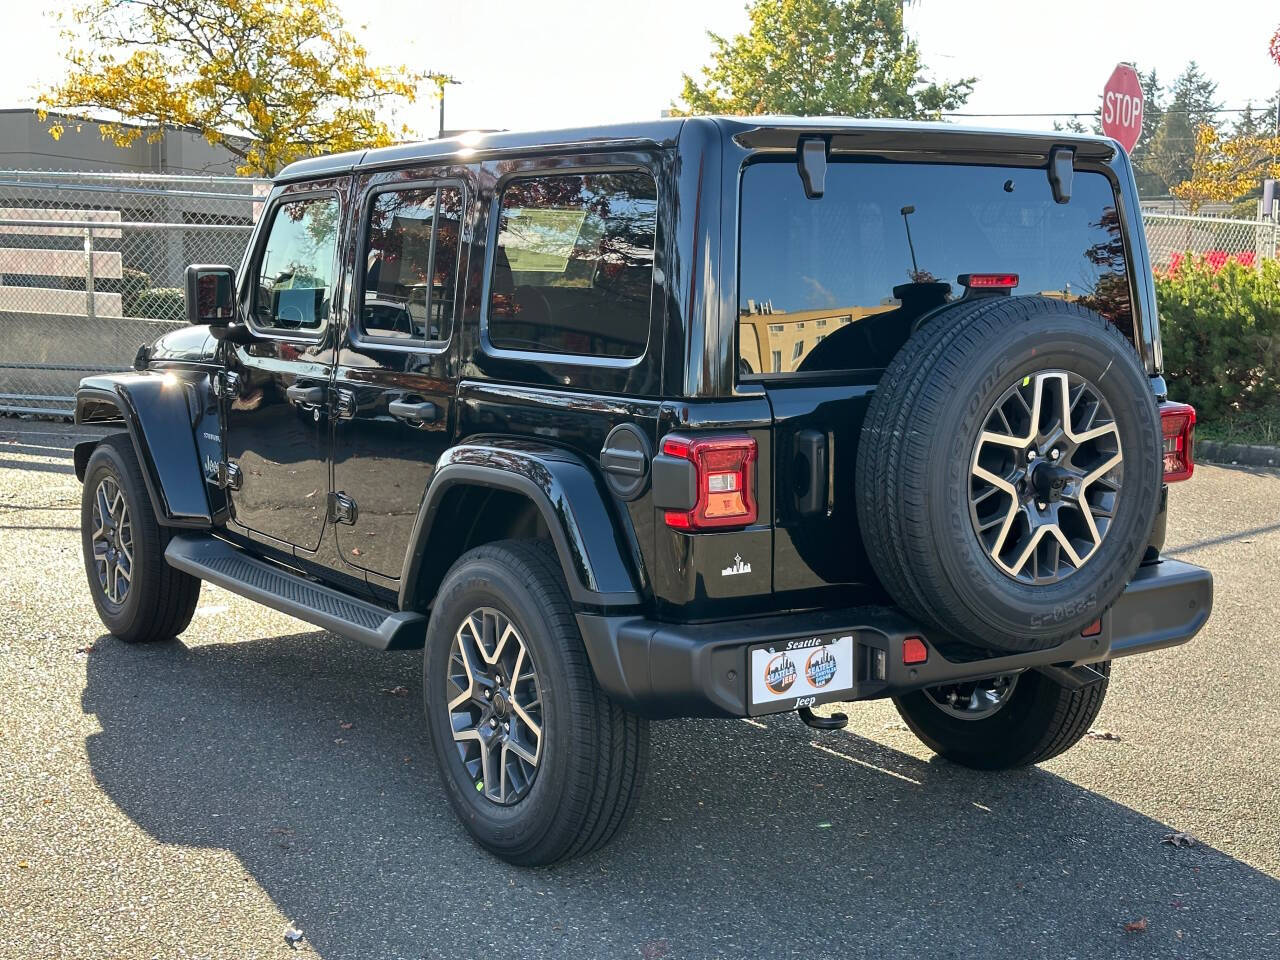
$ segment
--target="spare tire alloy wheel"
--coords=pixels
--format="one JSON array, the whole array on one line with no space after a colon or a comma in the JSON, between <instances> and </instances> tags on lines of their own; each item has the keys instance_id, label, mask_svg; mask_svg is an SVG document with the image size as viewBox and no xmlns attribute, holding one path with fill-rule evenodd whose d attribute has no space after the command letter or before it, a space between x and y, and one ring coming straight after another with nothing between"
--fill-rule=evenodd
<instances>
[{"instance_id":1,"label":"spare tire alloy wheel","mask_svg":"<svg viewBox=\"0 0 1280 960\"><path fill-rule=\"evenodd\" d=\"M133 569L133 527L124 493L116 479L108 474L99 482L95 491L92 507L92 529L91 533L92 559L99 586L106 601L118 607L125 603L131 585Z\"/></svg>"},{"instance_id":2,"label":"spare tire alloy wheel","mask_svg":"<svg viewBox=\"0 0 1280 960\"><path fill-rule=\"evenodd\" d=\"M1057 646L1102 616L1124 590L1145 554L1159 505L1162 478L1160 420L1151 383L1131 340L1102 316L1078 303L1029 296L956 303L915 332L883 374L869 405L860 435L855 486L863 543L877 577L898 606L942 637L982 650L1024 652Z\"/></svg>"},{"instance_id":3,"label":"spare tire alloy wheel","mask_svg":"<svg viewBox=\"0 0 1280 960\"><path fill-rule=\"evenodd\" d=\"M1063 370L1047 370L1025 376L1008 388L993 406L974 445L971 463L970 515L975 532L994 565L1007 576L1027 584L1055 584L1076 572L1094 556L1106 535L1115 512L1123 476L1123 453L1120 434L1108 403L1098 388L1081 375Z\"/></svg>"},{"instance_id":4,"label":"spare tire alloy wheel","mask_svg":"<svg viewBox=\"0 0 1280 960\"><path fill-rule=\"evenodd\" d=\"M479 794L502 806L516 804L528 793L536 776L541 755L542 727L542 702L537 673L529 650L514 623L497 609L486 607L474 610L456 630L450 654L447 687L449 717L456 749Z\"/></svg>"}]
</instances>

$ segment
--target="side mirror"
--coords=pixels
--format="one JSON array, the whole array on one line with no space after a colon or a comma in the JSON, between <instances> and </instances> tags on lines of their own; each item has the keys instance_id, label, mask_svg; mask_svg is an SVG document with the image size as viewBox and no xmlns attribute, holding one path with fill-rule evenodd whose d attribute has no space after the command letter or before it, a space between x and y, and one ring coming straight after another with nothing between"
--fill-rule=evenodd
<instances>
[{"instance_id":1,"label":"side mirror","mask_svg":"<svg viewBox=\"0 0 1280 960\"><path fill-rule=\"evenodd\" d=\"M207 324L213 327L226 327L235 320L235 271L228 266L206 265L192 265L187 268L185 276L185 303L188 324Z\"/></svg>"}]
</instances>

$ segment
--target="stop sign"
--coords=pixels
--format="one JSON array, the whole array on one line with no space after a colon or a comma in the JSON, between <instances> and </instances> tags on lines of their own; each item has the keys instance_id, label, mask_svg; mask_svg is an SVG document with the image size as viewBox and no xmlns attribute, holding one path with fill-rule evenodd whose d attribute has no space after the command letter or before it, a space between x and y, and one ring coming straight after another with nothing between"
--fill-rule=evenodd
<instances>
[{"instance_id":1,"label":"stop sign","mask_svg":"<svg viewBox=\"0 0 1280 960\"><path fill-rule=\"evenodd\" d=\"M1103 133L1118 141L1130 153L1136 144L1142 131L1143 93L1138 75L1132 66L1122 63L1116 66L1104 88L1101 115Z\"/></svg>"}]
</instances>

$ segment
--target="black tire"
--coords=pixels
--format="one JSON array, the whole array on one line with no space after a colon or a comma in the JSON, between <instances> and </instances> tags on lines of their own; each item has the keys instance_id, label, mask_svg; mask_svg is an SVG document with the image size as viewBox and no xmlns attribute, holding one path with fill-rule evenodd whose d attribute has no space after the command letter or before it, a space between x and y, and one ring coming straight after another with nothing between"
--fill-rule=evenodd
<instances>
[{"instance_id":1,"label":"black tire","mask_svg":"<svg viewBox=\"0 0 1280 960\"><path fill-rule=\"evenodd\" d=\"M503 541L470 550L453 565L438 592L428 630L424 660L424 699L429 731L449 801L469 832L486 850L516 865L541 866L585 854L607 843L622 827L635 804L647 762L649 743L648 722L613 703L597 685L570 605L567 588L553 546L542 541ZM453 735L448 702L455 690L448 676L455 634L472 611L492 607L507 617L523 639L537 673L542 711L542 746L536 772L523 796L505 807L484 795L463 761Z\"/></svg>"},{"instance_id":2,"label":"black tire","mask_svg":"<svg viewBox=\"0 0 1280 960\"><path fill-rule=\"evenodd\" d=\"M90 592L102 622L111 633L128 644L172 639L188 627L198 603L201 581L166 564L163 553L171 533L158 524L132 443L127 433L107 436L95 449L86 467L82 496L82 548ZM95 498L104 479L118 486L132 526L132 568L129 585L117 603L108 596L95 561L93 543Z\"/></svg>"},{"instance_id":3,"label":"black tire","mask_svg":"<svg viewBox=\"0 0 1280 960\"><path fill-rule=\"evenodd\" d=\"M1131 343L1101 316L1078 305L1041 297L979 299L944 311L913 334L882 377L864 420L857 457L856 488L859 521L872 567L897 605L947 636L997 651L1023 652L1053 647L1102 615L1120 595L1143 557L1155 517L1162 478L1160 421L1151 387ZM1020 582L998 568L979 539L970 517L971 457L992 407L1007 390L1048 369L1086 378L1109 405L1123 450L1123 490L1116 498L1115 514L1092 555L1073 572L1052 584Z\"/></svg>"},{"instance_id":4,"label":"black tire","mask_svg":"<svg viewBox=\"0 0 1280 960\"><path fill-rule=\"evenodd\" d=\"M970 768L995 771L1043 763L1075 745L1088 731L1101 709L1109 683L1110 661L1092 665L1104 678L1078 689L1069 689L1034 669L1021 674L1007 701L994 713L982 719L961 719L944 712L923 689L893 699L901 718L922 742L933 751L948 760Z\"/></svg>"}]
</instances>

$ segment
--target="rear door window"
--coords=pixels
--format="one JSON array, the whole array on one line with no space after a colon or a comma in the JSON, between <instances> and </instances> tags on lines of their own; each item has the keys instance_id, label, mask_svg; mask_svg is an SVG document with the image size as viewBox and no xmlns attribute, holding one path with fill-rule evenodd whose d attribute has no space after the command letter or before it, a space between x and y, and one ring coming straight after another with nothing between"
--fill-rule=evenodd
<instances>
[{"instance_id":1,"label":"rear door window","mask_svg":"<svg viewBox=\"0 0 1280 960\"><path fill-rule=\"evenodd\" d=\"M621 359L642 357L648 340L657 224L656 184L651 175L641 170L546 175L509 181L502 192L487 316L487 336L493 347L503 350Z\"/></svg>"},{"instance_id":2,"label":"rear door window","mask_svg":"<svg viewBox=\"0 0 1280 960\"><path fill-rule=\"evenodd\" d=\"M742 189L739 300L738 359L740 376L765 379L838 370L883 370L910 334L914 322L926 312L966 293L958 279L963 274L1012 273L1019 279L1013 295L1035 294L1080 303L1101 313L1132 338L1130 279L1112 184L1101 172L1076 171L1070 203L1056 203L1044 169L959 165L843 161L829 166L823 198L807 199L794 163L756 163L745 170Z\"/></svg>"},{"instance_id":3,"label":"rear door window","mask_svg":"<svg viewBox=\"0 0 1280 960\"><path fill-rule=\"evenodd\" d=\"M361 330L365 336L377 339L435 342L447 340L453 323L463 202L461 190L452 184L383 191L373 197L366 226L363 298L361 305Z\"/></svg>"}]
</instances>

